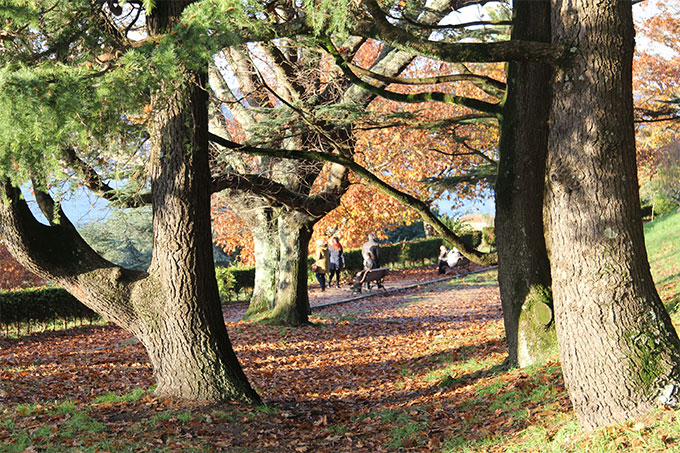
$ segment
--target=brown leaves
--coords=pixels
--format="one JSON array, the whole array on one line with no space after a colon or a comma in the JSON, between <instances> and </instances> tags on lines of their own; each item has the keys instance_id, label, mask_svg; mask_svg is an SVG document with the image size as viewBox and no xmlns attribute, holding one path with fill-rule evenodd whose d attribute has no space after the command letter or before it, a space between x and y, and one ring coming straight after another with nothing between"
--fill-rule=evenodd
<instances>
[{"instance_id":1,"label":"brown leaves","mask_svg":"<svg viewBox=\"0 0 680 453\"><path fill-rule=\"evenodd\" d=\"M41 285L45 283L42 279L28 271L15 260L0 240L0 289L9 289L26 288Z\"/></svg>"},{"instance_id":2,"label":"brown leaves","mask_svg":"<svg viewBox=\"0 0 680 453\"><path fill-rule=\"evenodd\" d=\"M254 408L239 403L205 404L160 400L147 393L138 398L91 401L110 391L123 395L152 383L151 370L141 346L120 329L109 327L76 329L58 334L43 334L4 342L0 351L0 376L5 396L0 402L7 410L1 417L15 417L18 421L13 432L0 425L0 441L8 441L15 432L30 433L45 427L43 438L32 445L41 451L49 444L84 450L186 450L245 449L255 451L335 452L342 451L455 450L455 439L473 443L493 435L513 436L525 426L549 418L547 411L560 412L569 411L557 364L548 367L543 381L517 371L505 374L491 370L505 358L497 287L439 285L390 296L380 296L315 311L312 326L291 329L229 321L229 333L244 370L267 404ZM101 430L77 430L79 444L63 435L68 425L86 417L103 426ZM503 406L498 402L509 394L527 397L549 383L551 390L542 403L509 401ZM54 405L66 400L74 402L69 420ZM410 278L433 276L433 268L423 271L410 271ZM451 376L454 386L440 386L443 376ZM40 403L26 408L21 415L16 407L20 403Z\"/></svg>"}]
</instances>

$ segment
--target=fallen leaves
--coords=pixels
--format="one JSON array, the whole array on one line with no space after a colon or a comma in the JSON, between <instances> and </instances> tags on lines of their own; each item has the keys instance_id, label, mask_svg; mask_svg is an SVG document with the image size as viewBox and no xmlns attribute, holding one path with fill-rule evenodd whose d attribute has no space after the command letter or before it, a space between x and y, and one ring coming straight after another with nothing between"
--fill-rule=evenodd
<instances>
[{"instance_id":1,"label":"fallen leaves","mask_svg":"<svg viewBox=\"0 0 680 453\"><path fill-rule=\"evenodd\" d=\"M0 442L19 441L12 433L22 432L41 450L51 445L84 450L186 450L247 449L255 451L294 451L307 452L425 450L455 449L456 438L475 443L493 435L512 435L545 416L545 411L569 411L558 366L548 368L546 381L554 383L546 405L528 401L533 390L546 382L537 382L518 372L500 373L492 369L506 358L497 286L454 286L445 284L323 308L312 316L313 325L296 329L275 328L242 322L227 322L233 346L252 384L257 388L267 405L253 408L239 403L204 404L156 399L150 392L129 393L152 385L152 371L140 343L129 340L131 335L114 327L90 327L3 341L0 362L3 394L0 398ZM64 434L79 420L78 442ZM501 405L512 394L526 400ZM444 376L449 376L454 385L441 386ZM11 428L2 421L11 418L18 420ZM481 389L492 387L498 390L480 395Z\"/></svg>"}]
</instances>

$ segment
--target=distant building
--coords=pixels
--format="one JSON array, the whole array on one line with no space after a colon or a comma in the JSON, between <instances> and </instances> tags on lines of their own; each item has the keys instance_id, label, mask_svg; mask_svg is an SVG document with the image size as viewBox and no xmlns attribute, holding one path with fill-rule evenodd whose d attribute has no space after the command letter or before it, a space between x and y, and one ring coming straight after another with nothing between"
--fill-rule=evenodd
<instances>
[{"instance_id":1,"label":"distant building","mask_svg":"<svg viewBox=\"0 0 680 453\"><path fill-rule=\"evenodd\" d=\"M481 231L483 228L490 227L494 227L494 219L492 216L484 214L472 214L460 218L459 221L468 225L475 230Z\"/></svg>"}]
</instances>

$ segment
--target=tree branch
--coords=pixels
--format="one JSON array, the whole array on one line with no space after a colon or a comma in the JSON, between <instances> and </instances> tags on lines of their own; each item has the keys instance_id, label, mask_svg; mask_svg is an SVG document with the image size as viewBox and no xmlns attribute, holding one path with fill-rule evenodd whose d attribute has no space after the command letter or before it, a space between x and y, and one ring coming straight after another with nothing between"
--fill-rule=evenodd
<instances>
[{"instance_id":1,"label":"tree branch","mask_svg":"<svg viewBox=\"0 0 680 453\"><path fill-rule=\"evenodd\" d=\"M353 33L362 36L368 36L387 43L407 52L428 56L439 60L451 62L494 62L517 61L532 61L550 63L555 63L566 55L566 47L549 43L528 41L510 41L487 43L454 43L425 40L421 39L409 32L393 25L386 19L386 15L375 0L365 0L364 3L367 7L372 17L358 24Z\"/></svg>"},{"instance_id":2,"label":"tree branch","mask_svg":"<svg viewBox=\"0 0 680 453\"><path fill-rule=\"evenodd\" d=\"M326 47L330 54L335 57L336 64L340 67L344 74L355 84L377 95L393 101L409 103L435 102L439 102L459 105L490 114L499 114L501 110L499 105L490 103L476 99L439 92L434 92L414 94L405 94L393 92L370 84L364 81L351 71L347 63L332 43L327 37L325 40Z\"/></svg>"},{"instance_id":3,"label":"tree branch","mask_svg":"<svg viewBox=\"0 0 680 453\"><path fill-rule=\"evenodd\" d=\"M209 133L209 140L228 148L251 154L292 159L337 163L351 170L382 192L413 208L422 216L423 220L431 224L440 235L462 251L462 253L472 261L481 264L488 265L497 263L497 253L486 254L467 247L460 237L447 228L431 210L427 204L416 198L391 186L351 159L337 154L299 150L288 150L265 148L258 148L234 142Z\"/></svg>"},{"instance_id":4,"label":"tree branch","mask_svg":"<svg viewBox=\"0 0 680 453\"><path fill-rule=\"evenodd\" d=\"M494 88L501 96L506 88L506 84L490 77L473 74L455 74L433 77L407 78L395 77L391 77L368 70L355 65L345 60L347 67L353 72L364 76L369 77L387 84L420 85L429 85L463 81L472 81L476 83L482 83Z\"/></svg>"},{"instance_id":5,"label":"tree branch","mask_svg":"<svg viewBox=\"0 0 680 453\"><path fill-rule=\"evenodd\" d=\"M258 195L271 201L298 211L303 211L313 217L321 217L327 213L327 200L320 196L310 196L293 191L283 185L270 179L254 174L245 175L239 174L225 174L213 178L211 185L211 192L216 193L226 189L230 189L248 192Z\"/></svg>"},{"instance_id":6,"label":"tree branch","mask_svg":"<svg viewBox=\"0 0 680 453\"><path fill-rule=\"evenodd\" d=\"M64 158L68 166L78 173L87 187L95 194L115 204L121 205L128 208L135 208L151 204L152 196L150 193L140 194L133 198L125 199L120 196L120 192L107 185L94 168L78 157L73 148L65 148L63 154Z\"/></svg>"}]
</instances>

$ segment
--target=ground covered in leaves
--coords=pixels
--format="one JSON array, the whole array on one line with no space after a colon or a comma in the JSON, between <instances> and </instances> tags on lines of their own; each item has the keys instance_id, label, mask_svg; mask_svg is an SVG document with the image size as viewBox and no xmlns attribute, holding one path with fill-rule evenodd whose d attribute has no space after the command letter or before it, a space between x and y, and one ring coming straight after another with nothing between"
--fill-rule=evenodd
<instances>
[{"instance_id":1,"label":"ground covered in leaves","mask_svg":"<svg viewBox=\"0 0 680 453\"><path fill-rule=\"evenodd\" d=\"M314 310L313 325L300 328L283 328L228 321L229 334L245 371L266 404L254 408L241 404L200 405L160 399L153 395L151 368L141 345L127 333L113 326L85 327L0 341L0 442L6 451L281 451L312 452L359 451L373 452L402 450L427 451L496 450L530 426L543 426L541 435L550 438L571 415L558 364L552 363L540 369L503 371L501 366L506 354L498 290L493 271L409 290Z\"/></svg>"}]
</instances>

